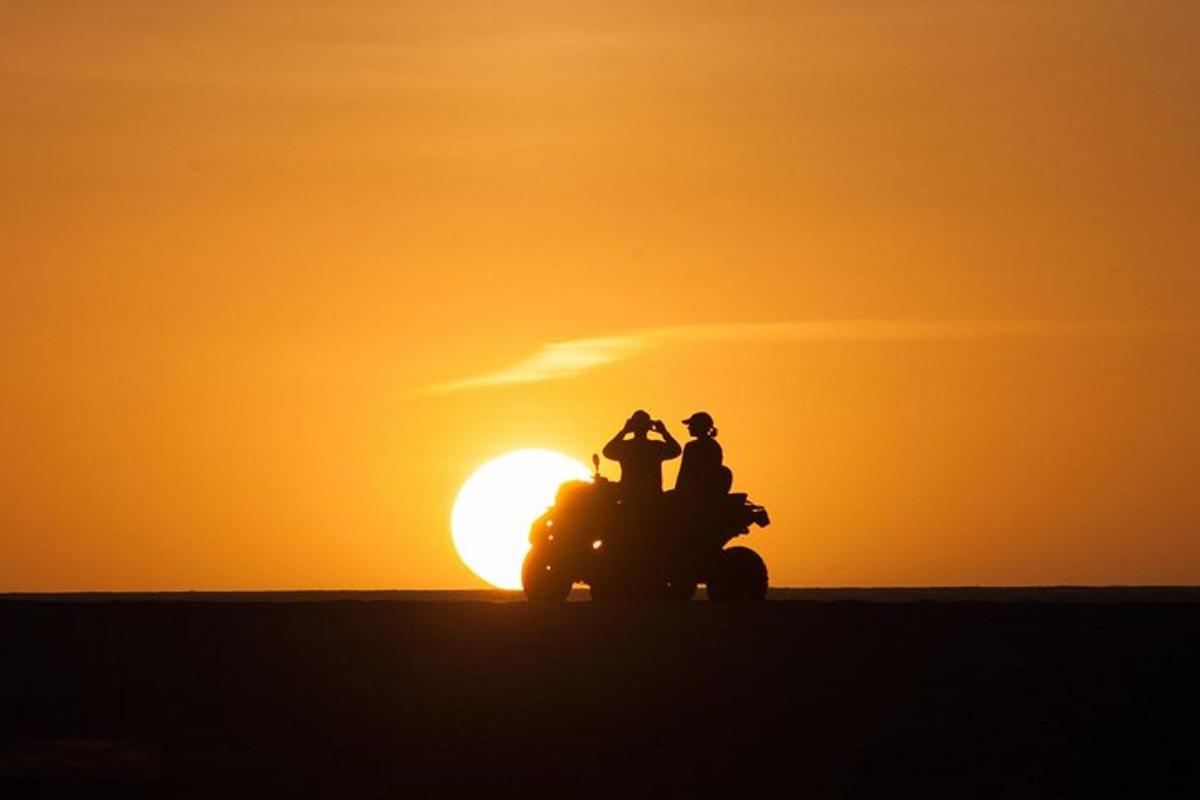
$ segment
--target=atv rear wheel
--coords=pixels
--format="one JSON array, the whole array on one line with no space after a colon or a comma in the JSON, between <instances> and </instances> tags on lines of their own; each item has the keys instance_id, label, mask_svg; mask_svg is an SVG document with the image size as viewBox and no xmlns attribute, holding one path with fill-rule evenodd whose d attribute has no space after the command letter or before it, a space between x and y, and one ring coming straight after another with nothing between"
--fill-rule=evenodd
<instances>
[{"instance_id":1,"label":"atv rear wheel","mask_svg":"<svg viewBox=\"0 0 1200 800\"><path fill-rule=\"evenodd\" d=\"M534 547L525 558L522 569L522 583L525 594L530 603L545 605L562 603L568 598L573 582L571 577L540 548Z\"/></svg>"},{"instance_id":2,"label":"atv rear wheel","mask_svg":"<svg viewBox=\"0 0 1200 800\"><path fill-rule=\"evenodd\" d=\"M707 584L709 600L716 602L736 602L740 603L759 602L765 599L768 585L768 574L766 566L761 557L750 548L738 546L722 550L715 561Z\"/></svg>"}]
</instances>

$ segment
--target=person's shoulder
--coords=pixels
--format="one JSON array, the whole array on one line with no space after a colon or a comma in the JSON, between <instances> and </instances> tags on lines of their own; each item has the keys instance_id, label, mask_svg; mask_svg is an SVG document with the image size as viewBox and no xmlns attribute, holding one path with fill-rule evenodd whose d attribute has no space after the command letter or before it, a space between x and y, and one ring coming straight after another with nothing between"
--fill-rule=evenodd
<instances>
[{"instance_id":1,"label":"person's shoulder","mask_svg":"<svg viewBox=\"0 0 1200 800\"><path fill-rule=\"evenodd\" d=\"M622 439L616 439L609 442L603 449L606 454L612 454L626 452L629 447L629 441Z\"/></svg>"}]
</instances>

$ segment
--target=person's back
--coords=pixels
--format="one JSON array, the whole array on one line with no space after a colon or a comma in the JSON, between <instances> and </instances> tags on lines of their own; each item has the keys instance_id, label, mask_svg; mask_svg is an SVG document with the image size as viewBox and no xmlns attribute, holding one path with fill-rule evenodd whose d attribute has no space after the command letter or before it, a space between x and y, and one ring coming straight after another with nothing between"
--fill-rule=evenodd
<instances>
[{"instance_id":1,"label":"person's back","mask_svg":"<svg viewBox=\"0 0 1200 800\"><path fill-rule=\"evenodd\" d=\"M711 438L702 438L688 442L683 448L683 459L676 482L676 490L688 494L711 493L713 488L720 483L720 472L722 467L723 455L722 449L717 441Z\"/></svg>"},{"instance_id":2,"label":"person's back","mask_svg":"<svg viewBox=\"0 0 1200 800\"><path fill-rule=\"evenodd\" d=\"M699 412L683 421L694 439L686 444L683 451L683 459L676 482L676 492L687 497L705 497L728 492L730 480L729 472L723 465L723 450L715 438L717 432L710 415L705 412Z\"/></svg>"},{"instance_id":3,"label":"person's back","mask_svg":"<svg viewBox=\"0 0 1200 800\"><path fill-rule=\"evenodd\" d=\"M619 483L623 497L633 499L656 497L662 493L662 462L678 457L681 451L680 447L661 422L652 420L646 411L638 411L631 416L622 429L603 449L604 456L619 463L621 467L621 477ZM663 436L662 440L649 439L646 435L651 429Z\"/></svg>"}]
</instances>

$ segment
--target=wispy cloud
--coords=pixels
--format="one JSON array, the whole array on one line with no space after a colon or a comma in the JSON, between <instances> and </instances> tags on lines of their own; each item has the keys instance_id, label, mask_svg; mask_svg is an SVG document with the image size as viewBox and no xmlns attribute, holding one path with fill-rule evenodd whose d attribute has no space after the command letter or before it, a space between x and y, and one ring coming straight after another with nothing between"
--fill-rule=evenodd
<instances>
[{"instance_id":1,"label":"wispy cloud","mask_svg":"<svg viewBox=\"0 0 1200 800\"><path fill-rule=\"evenodd\" d=\"M611 363L626 357L644 344L635 336L615 336L548 343L530 356L504 368L476 376L427 387L431 392L449 392L467 389L544 381L570 377L591 369Z\"/></svg>"},{"instance_id":2,"label":"wispy cloud","mask_svg":"<svg viewBox=\"0 0 1200 800\"><path fill-rule=\"evenodd\" d=\"M729 341L762 342L886 342L995 339L1000 338L1044 338L1177 331L1191 327L1182 324L1102 321L1071 322L1036 320L862 320L818 320L771 323L739 323L664 327L611 336L548 343L532 354L508 366L475 376L426 387L429 392L440 393L569 378L590 370L633 357L641 352L677 344Z\"/></svg>"}]
</instances>

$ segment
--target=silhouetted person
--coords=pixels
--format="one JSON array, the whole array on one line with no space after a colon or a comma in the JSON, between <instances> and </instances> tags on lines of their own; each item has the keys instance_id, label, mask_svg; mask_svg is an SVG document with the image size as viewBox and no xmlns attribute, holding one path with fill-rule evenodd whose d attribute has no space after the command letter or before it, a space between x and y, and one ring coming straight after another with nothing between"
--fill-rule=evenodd
<instances>
[{"instance_id":1,"label":"silhouetted person","mask_svg":"<svg viewBox=\"0 0 1200 800\"><path fill-rule=\"evenodd\" d=\"M728 493L731 481L731 473L723 464L722 448L715 438L717 433L712 417L706 412L697 412L683 422L693 439L687 443L683 451L683 459L676 483L676 493L688 499L701 498Z\"/></svg>"},{"instance_id":2,"label":"silhouetted person","mask_svg":"<svg viewBox=\"0 0 1200 800\"><path fill-rule=\"evenodd\" d=\"M661 420L653 420L645 410L637 410L626 422L623 428L603 448L603 455L607 458L618 462L621 467L621 477L619 483L623 495L628 498L646 498L658 496L662 491L662 462L678 457L681 452L680 445L671 435ZM651 431L658 433L663 440L648 439L647 434Z\"/></svg>"}]
</instances>

